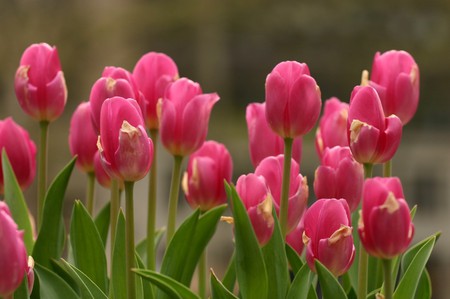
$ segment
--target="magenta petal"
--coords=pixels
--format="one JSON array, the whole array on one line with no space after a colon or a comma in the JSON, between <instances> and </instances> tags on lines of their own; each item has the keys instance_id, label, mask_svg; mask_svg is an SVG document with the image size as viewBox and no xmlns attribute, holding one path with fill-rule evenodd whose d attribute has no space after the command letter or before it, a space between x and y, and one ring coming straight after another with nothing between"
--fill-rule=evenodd
<instances>
[{"instance_id":1,"label":"magenta petal","mask_svg":"<svg viewBox=\"0 0 450 299\"><path fill-rule=\"evenodd\" d=\"M359 87L357 92L352 95L351 103L350 105L348 118L350 125L353 120L358 120L362 122L366 123L377 128L384 128L384 115L382 106L378 95L374 88L367 86Z\"/></svg>"},{"instance_id":2,"label":"magenta petal","mask_svg":"<svg viewBox=\"0 0 450 299\"><path fill-rule=\"evenodd\" d=\"M336 181L337 179L335 170L329 167L325 166L319 166L315 173L314 186L314 190L317 199L328 198L334 198L337 190Z\"/></svg>"},{"instance_id":3,"label":"magenta petal","mask_svg":"<svg viewBox=\"0 0 450 299\"><path fill-rule=\"evenodd\" d=\"M288 97L289 97L288 89L286 80L277 73L273 72L267 76L266 83L266 94L265 98L266 106L266 119L270 126L276 133L282 137L286 137L284 116L287 106Z\"/></svg>"},{"instance_id":4,"label":"magenta petal","mask_svg":"<svg viewBox=\"0 0 450 299\"><path fill-rule=\"evenodd\" d=\"M54 121L63 113L67 98L67 92L66 85L63 73L60 71L57 75L51 82L47 84L46 89L48 101L46 105L48 108L42 112L46 114L46 119L49 121Z\"/></svg>"},{"instance_id":5,"label":"magenta petal","mask_svg":"<svg viewBox=\"0 0 450 299\"><path fill-rule=\"evenodd\" d=\"M377 162L373 159L376 158L377 151L376 151L378 144L378 140L380 135L380 131L376 128L372 126L364 124L361 128L355 139L350 141L350 147L354 156L355 160L361 163L372 163Z\"/></svg>"},{"instance_id":6,"label":"magenta petal","mask_svg":"<svg viewBox=\"0 0 450 299\"><path fill-rule=\"evenodd\" d=\"M379 163L383 163L392 159L396 152L399 146L401 141L402 131L403 126L400 119L397 116L393 115L386 119L386 129L380 141L379 155L376 162Z\"/></svg>"},{"instance_id":7,"label":"magenta petal","mask_svg":"<svg viewBox=\"0 0 450 299\"><path fill-rule=\"evenodd\" d=\"M396 106L397 109L391 114L396 114L402 121L404 125L408 123L412 118L416 112L418 106L419 96L418 88L415 87L411 81L411 76L405 73L401 73L398 77L395 83L395 90L394 88L395 99L397 99Z\"/></svg>"}]
</instances>

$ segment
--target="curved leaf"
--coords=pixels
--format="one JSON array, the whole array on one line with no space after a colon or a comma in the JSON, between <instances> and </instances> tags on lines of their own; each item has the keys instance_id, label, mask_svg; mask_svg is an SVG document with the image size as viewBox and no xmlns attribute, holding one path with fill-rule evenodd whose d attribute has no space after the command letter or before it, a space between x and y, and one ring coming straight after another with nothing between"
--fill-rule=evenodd
<instances>
[{"instance_id":1,"label":"curved leaf","mask_svg":"<svg viewBox=\"0 0 450 299\"><path fill-rule=\"evenodd\" d=\"M315 265L320 284L323 294L323 299L346 299L347 297L342 287L339 283L335 276L322 264L316 258Z\"/></svg>"},{"instance_id":2,"label":"curved leaf","mask_svg":"<svg viewBox=\"0 0 450 299\"><path fill-rule=\"evenodd\" d=\"M227 289L232 290L233 290L235 285L236 279L236 274L235 255L235 251L234 251L231 257L227 268L223 278L222 281L222 283Z\"/></svg>"},{"instance_id":3,"label":"curved leaf","mask_svg":"<svg viewBox=\"0 0 450 299\"><path fill-rule=\"evenodd\" d=\"M211 283L211 287L212 299L237 299L237 297L222 284L217 278L213 270L211 268L211 277L210 281Z\"/></svg>"},{"instance_id":4,"label":"curved leaf","mask_svg":"<svg viewBox=\"0 0 450 299\"><path fill-rule=\"evenodd\" d=\"M110 202L108 202L100 211L96 216L94 221L104 246L105 248L108 235L110 224Z\"/></svg>"},{"instance_id":5,"label":"curved leaf","mask_svg":"<svg viewBox=\"0 0 450 299\"><path fill-rule=\"evenodd\" d=\"M136 251L142 260L144 264L145 265L147 261L147 240L145 237L144 239L140 241L136 247ZM155 250L156 250L160 243L165 232L165 228L160 228L155 231L154 236L154 246Z\"/></svg>"},{"instance_id":6,"label":"curved leaf","mask_svg":"<svg viewBox=\"0 0 450 299\"><path fill-rule=\"evenodd\" d=\"M123 298L127 297L126 271L126 259L125 261L126 252L125 219L122 209L119 213L116 226L116 231L114 247L113 252L111 274L111 286L110 290L111 292L110 297L116 299Z\"/></svg>"},{"instance_id":7,"label":"curved leaf","mask_svg":"<svg viewBox=\"0 0 450 299\"><path fill-rule=\"evenodd\" d=\"M292 271L294 274L294 275L303 267L304 263L301 259L297 252L289 245L286 242L285 246L286 256Z\"/></svg>"},{"instance_id":8,"label":"curved leaf","mask_svg":"<svg viewBox=\"0 0 450 299\"><path fill-rule=\"evenodd\" d=\"M40 298L57 298L72 299L76 299L80 298L70 286L61 278L53 272L43 267L38 264L35 264L35 273L39 281L39 290Z\"/></svg>"},{"instance_id":9,"label":"curved leaf","mask_svg":"<svg viewBox=\"0 0 450 299\"><path fill-rule=\"evenodd\" d=\"M311 284L310 280L311 272L308 265L305 263L300 269L297 273L291 285L288 293L286 299L307 299Z\"/></svg>"},{"instance_id":10,"label":"curved leaf","mask_svg":"<svg viewBox=\"0 0 450 299\"><path fill-rule=\"evenodd\" d=\"M428 272L426 268L425 268L421 275L415 296L416 299L431 299L432 297L432 292L431 279Z\"/></svg>"}]
</instances>

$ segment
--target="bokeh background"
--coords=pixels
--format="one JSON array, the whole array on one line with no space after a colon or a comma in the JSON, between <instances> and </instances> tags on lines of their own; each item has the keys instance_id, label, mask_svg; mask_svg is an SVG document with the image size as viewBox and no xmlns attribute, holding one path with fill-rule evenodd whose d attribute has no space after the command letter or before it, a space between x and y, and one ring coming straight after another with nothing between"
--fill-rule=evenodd
<instances>
[{"instance_id":1,"label":"bokeh background","mask_svg":"<svg viewBox=\"0 0 450 299\"><path fill-rule=\"evenodd\" d=\"M446 0L393 0L366 1L348 0L313 1L219 0L164 1L160 0L0 0L0 119L11 116L29 131L33 139L38 143L38 126L22 112L15 98L13 87L14 75L22 53L31 43L44 42L57 46L68 86L69 97L64 115L50 126L50 160L49 177L53 178L70 158L67 139L71 114L80 102L88 100L91 86L99 77L105 66L119 66L131 70L142 55L150 51L164 52L173 58L179 67L180 74L200 83L205 92L218 92L221 98L212 113L208 138L220 141L228 147L234 159L234 181L241 175L252 171L247 148L247 134L245 120L245 107L249 102L263 102L265 77L279 61L294 60L307 63L322 92L322 100L335 96L347 102L352 88L360 82L361 70L370 70L374 53L400 48L411 53L419 64L421 91L419 109L414 119L405 127L402 144L393 162L393 173L402 180L409 205L419 204L415 220L417 241L438 230L443 231L428 266L434 286L433 298L448 298L450 286L447 282L450 275L450 203L450 106L449 102L450 62L450 1ZM211 265L220 276L227 262L233 246L231 227L222 223L209 250ZM161 211L158 215L157 224L164 227L172 160L161 148L158 200ZM311 192L314 170L318 163L314 150L313 132L305 137L301 172L308 176ZM66 197L66 214L70 215L72 203L77 198L84 199L86 178L75 169ZM144 235L147 185L145 180L137 184L136 214L139 239ZM98 209L109 198L108 191L97 187ZM35 184L25 193L29 204L35 209ZM180 219L190 211L180 195Z\"/></svg>"}]
</instances>

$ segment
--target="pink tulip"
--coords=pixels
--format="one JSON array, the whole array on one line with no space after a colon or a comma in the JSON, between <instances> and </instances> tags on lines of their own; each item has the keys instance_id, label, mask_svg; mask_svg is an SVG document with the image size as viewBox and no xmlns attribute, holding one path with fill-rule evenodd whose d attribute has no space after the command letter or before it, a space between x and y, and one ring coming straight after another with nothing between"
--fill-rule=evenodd
<instances>
[{"instance_id":1,"label":"pink tulip","mask_svg":"<svg viewBox=\"0 0 450 299\"><path fill-rule=\"evenodd\" d=\"M199 208L204 212L216 206L226 203L227 198L224 186L224 181L230 182L232 174L232 162L231 155L223 144L213 141L207 141L197 151L190 155L188 163L187 170L184 175L182 186L188 202L193 209Z\"/></svg>"},{"instance_id":2,"label":"pink tulip","mask_svg":"<svg viewBox=\"0 0 450 299\"><path fill-rule=\"evenodd\" d=\"M243 202L249 216L251 223L260 246L263 246L268 243L272 235L274 227L274 221L272 213L273 200L270 192L266 184L264 177L253 174L246 175L242 175L238 180L236 186L236 191Z\"/></svg>"},{"instance_id":3,"label":"pink tulip","mask_svg":"<svg viewBox=\"0 0 450 299\"><path fill-rule=\"evenodd\" d=\"M141 57L137 63L133 71L133 76L139 88L142 93L146 103L145 121L148 129L159 129L159 121L157 113L157 102L164 97L164 93L167 86L178 78L178 69L174 61L168 56L166 54L154 52L149 52Z\"/></svg>"},{"instance_id":4,"label":"pink tulip","mask_svg":"<svg viewBox=\"0 0 450 299\"><path fill-rule=\"evenodd\" d=\"M364 247L370 255L380 258L389 259L394 257L404 252L411 242L414 234L414 226L411 220L410 211L407 202L405 201L402 186L400 180L396 177L383 178L377 177L371 179L367 179L364 186L362 209L362 214L358 226L358 230L361 241Z\"/></svg>"},{"instance_id":5,"label":"pink tulip","mask_svg":"<svg viewBox=\"0 0 450 299\"><path fill-rule=\"evenodd\" d=\"M369 86L356 86L352 93L347 124L348 132L349 145L355 160L363 164L367 163L374 164L383 163L392 159L400 143L402 134L402 125L401 121L397 116L393 115L385 118L379 97L375 89Z\"/></svg>"},{"instance_id":6,"label":"pink tulip","mask_svg":"<svg viewBox=\"0 0 450 299\"><path fill-rule=\"evenodd\" d=\"M292 247L297 253L300 257L301 256L304 248L304 246L302 238L304 230L304 217L302 216L296 228L289 233L286 237L286 243Z\"/></svg>"},{"instance_id":7,"label":"pink tulip","mask_svg":"<svg viewBox=\"0 0 450 299\"><path fill-rule=\"evenodd\" d=\"M35 177L36 171L36 147L34 143L30 138L28 132L20 126L14 122L12 118L9 117L4 120L0 120L0 149L5 150L8 157L17 180L23 190L30 186ZM2 195L4 191L4 182L3 173L4 172L0 171L0 192ZM0 170L1 170L2 164L0 160Z\"/></svg>"},{"instance_id":8,"label":"pink tulip","mask_svg":"<svg viewBox=\"0 0 450 299\"><path fill-rule=\"evenodd\" d=\"M347 121L349 106L347 103L341 101L334 97L327 100L325 103L324 113L320 119L315 139L316 150L321 160L325 149L337 146L348 146L347 131Z\"/></svg>"},{"instance_id":9,"label":"pink tulip","mask_svg":"<svg viewBox=\"0 0 450 299\"><path fill-rule=\"evenodd\" d=\"M166 90L164 99L160 105L160 133L162 142L165 147L172 155L179 156L187 156L199 148L205 140L207 133L210 114L214 104L220 99L217 93L203 94L200 85L186 78L182 78L168 85Z\"/></svg>"},{"instance_id":10,"label":"pink tulip","mask_svg":"<svg viewBox=\"0 0 450 299\"><path fill-rule=\"evenodd\" d=\"M283 138L293 138L301 136L305 134L311 130L315 124L319 116L321 107L321 95L320 90L315 81L310 75L309 69L306 64L293 61L286 61L278 64L266 78L266 117L269 124L273 131Z\"/></svg>"},{"instance_id":11,"label":"pink tulip","mask_svg":"<svg viewBox=\"0 0 450 299\"><path fill-rule=\"evenodd\" d=\"M67 98L67 89L56 47L52 47L44 43L39 44L33 44L26 49L22 56L19 67L15 76L15 90L17 98L22 109L33 118L39 121L46 121L51 122L57 119L63 112Z\"/></svg>"},{"instance_id":12,"label":"pink tulip","mask_svg":"<svg viewBox=\"0 0 450 299\"><path fill-rule=\"evenodd\" d=\"M315 202L306 212L304 216L304 221L305 229L303 235L303 241L306 247L306 260L311 270L315 272L315 266L314 262L316 258L336 276L339 276L343 274L349 269L353 262L355 254L355 247L353 242L350 212L346 201L342 199L336 199L321 199Z\"/></svg>"},{"instance_id":13,"label":"pink tulip","mask_svg":"<svg viewBox=\"0 0 450 299\"><path fill-rule=\"evenodd\" d=\"M291 161L290 178L290 186L288 196L287 234L294 229L295 229L303 213L306 206L309 193L306 177L304 177L300 174L299 165L293 160ZM279 215L281 196L283 169L284 159L284 155L279 155L275 157L268 157L261 161L255 170L255 174L263 176L274 199L274 205L278 216Z\"/></svg>"},{"instance_id":14,"label":"pink tulip","mask_svg":"<svg viewBox=\"0 0 450 299\"><path fill-rule=\"evenodd\" d=\"M111 178L109 175L105 170L102 163L99 151L97 150L96 154L94 156L94 171L97 182L103 187L107 189L111 189ZM124 189L124 184L122 180L118 180L119 187L120 191Z\"/></svg>"},{"instance_id":15,"label":"pink tulip","mask_svg":"<svg viewBox=\"0 0 450 299\"><path fill-rule=\"evenodd\" d=\"M102 163L105 170L112 178L125 181L137 181L143 178L149 170L153 159L153 143L148 137L144 127L145 126L140 109L136 101L132 99L126 99L119 97L113 97L104 102L101 113L101 128L98 146Z\"/></svg>"},{"instance_id":16,"label":"pink tulip","mask_svg":"<svg viewBox=\"0 0 450 299\"><path fill-rule=\"evenodd\" d=\"M276 156L284 153L284 142L282 138L276 134L274 132L269 126L266 119L266 103L252 103L247 106L246 113L246 118L248 131L250 156L254 167L258 165L260 161L269 156ZM300 164L301 160L302 144L302 137L294 138L292 156L295 161Z\"/></svg>"},{"instance_id":17,"label":"pink tulip","mask_svg":"<svg viewBox=\"0 0 450 299\"><path fill-rule=\"evenodd\" d=\"M392 50L381 54L377 52L374 58L372 69L371 80L369 84L377 90L386 116L387 115L395 114L400 118L403 124L408 123L412 118L417 110L419 98L419 69L413 57L408 53L404 51L398 51Z\"/></svg>"},{"instance_id":18,"label":"pink tulip","mask_svg":"<svg viewBox=\"0 0 450 299\"><path fill-rule=\"evenodd\" d=\"M315 194L317 199L326 198L342 198L346 200L349 206L351 211L355 211L357 208L361 199L364 180L364 170L362 164L355 161L348 147L336 146L332 148L326 148L323 156L322 163L315 172L314 187Z\"/></svg>"}]
</instances>

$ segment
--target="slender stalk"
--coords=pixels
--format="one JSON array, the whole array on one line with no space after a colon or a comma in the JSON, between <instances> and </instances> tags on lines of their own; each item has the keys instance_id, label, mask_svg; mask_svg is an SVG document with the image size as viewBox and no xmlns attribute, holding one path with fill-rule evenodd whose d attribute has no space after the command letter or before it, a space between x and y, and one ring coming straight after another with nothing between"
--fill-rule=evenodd
<instances>
[{"instance_id":1,"label":"slender stalk","mask_svg":"<svg viewBox=\"0 0 450 299\"><path fill-rule=\"evenodd\" d=\"M390 259L382 259L384 274L384 298L387 299L392 299L393 289L392 270L392 260Z\"/></svg>"},{"instance_id":2,"label":"slender stalk","mask_svg":"<svg viewBox=\"0 0 450 299\"><path fill-rule=\"evenodd\" d=\"M48 148L47 150L48 144L48 133L49 121L40 121L40 141L38 171L38 202L37 225L39 231L42 221L43 211L45 196L47 185L47 164Z\"/></svg>"},{"instance_id":3,"label":"slender stalk","mask_svg":"<svg viewBox=\"0 0 450 299\"><path fill-rule=\"evenodd\" d=\"M113 251L115 240L117 222L118 212L119 214L120 201L119 184L117 180L113 179L111 180L110 209L110 238L111 250L110 255L112 261L113 253Z\"/></svg>"},{"instance_id":4,"label":"slender stalk","mask_svg":"<svg viewBox=\"0 0 450 299\"><path fill-rule=\"evenodd\" d=\"M200 298L205 299L207 298L206 294L207 290L206 291L207 285L207 281L206 283L207 277L207 248L205 248L205 249L200 257L199 263L198 266L198 270L199 288L198 286L199 293L198 293Z\"/></svg>"},{"instance_id":5,"label":"slender stalk","mask_svg":"<svg viewBox=\"0 0 450 299\"><path fill-rule=\"evenodd\" d=\"M391 177L392 175L392 160L390 160L386 162L383 165L383 176L386 177Z\"/></svg>"},{"instance_id":6,"label":"slender stalk","mask_svg":"<svg viewBox=\"0 0 450 299\"><path fill-rule=\"evenodd\" d=\"M169 201L169 215L168 220L166 240L166 244L168 245L175 232L177 208L179 192L181 176L181 166L183 158L182 156L174 156L174 162L172 174Z\"/></svg>"},{"instance_id":7,"label":"slender stalk","mask_svg":"<svg viewBox=\"0 0 450 299\"><path fill-rule=\"evenodd\" d=\"M136 297L135 286L135 274L131 271L135 266L135 257L134 234L134 215L133 198L133 194L134 182L125 182L126 213L126 262L127 272L126 276L127 280L127 291L128 299L133 299Z\"/></svg>"},{"instance_id":8,"label":"slender stalk","mask_svg":"<svg viewBox=\"0 0 450 299\"><path fill-rule=\"evenodd\" d=\"M283 169L282 188L281 193L280 216L280 223L282 235L283 239L285 239L287 232L288 205L289 194L290 178L291 158L292 154L292 150L293 138L284 138L284 162Z\"/></svg>"},{"instance_id":9,"label":"slender stalk","mask_svg":"<svg viewBox=\"0 0 450 299\"><path fill-rule=\"evenodd\" d=\"M147 229L147 268L150 270L155 270L155 248L154 236L156 224L156 216L157 194L157 152L158 134L158 130L154 129L150 131L150 135L153 142L154 154L153 159L152 166L150 170L149 180L148 201Z\"/></svg>"},{"instance_id":10,"label":"slender stalk","mask_svg":"<svg viewBox=\"0 0 450 299\"><path fill-rule=\"evenodd\" d=\"M88 211L91 216L93 216L94 204L95 181L95 174L93 171L87 173L88 178L86 194L87 208Z\"/></svg>"}]
</instances>

